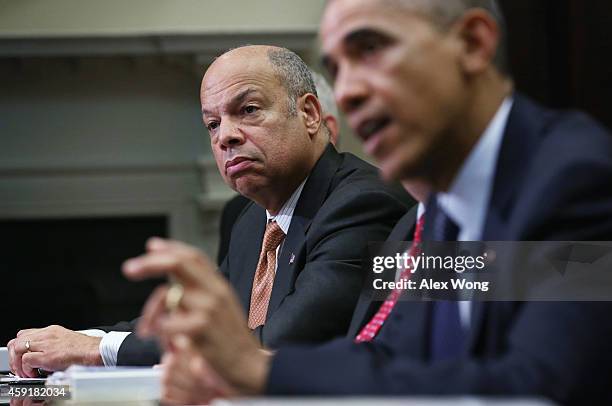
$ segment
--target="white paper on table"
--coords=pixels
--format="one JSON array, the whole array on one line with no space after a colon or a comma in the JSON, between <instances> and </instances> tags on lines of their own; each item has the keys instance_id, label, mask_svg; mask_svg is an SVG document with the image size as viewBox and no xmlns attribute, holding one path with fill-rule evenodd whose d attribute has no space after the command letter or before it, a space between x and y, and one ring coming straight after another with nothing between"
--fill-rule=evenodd
<instances>
[{"instance_id":1,"label":"white paper on table","mask_svg":"<svg viewBox=\"0 0 612 406\"><path fill-rule=\"evenodd\" d=\"M0 378L0 384L5 383L37 383L44 384L46 380L46 378L24 378L11 374L7 375L1 375Z\"/></svg>"},{"instance_id":2,"label":"white paper on table","mask_svg":"<svg viewBox=\"0 0 612 406\"><path fill-rule=\"evenodd\" d=\"M132 367L97 367L71 366L66 371L56 372L47 379L47 385L69 385L72 401L138 401L159 400L161 395L161 377L163 370L154 368Z\"/></svg>"},{"instance_id":3,"label":"white paper on table","mask_svg":"<svg viewBox=\"0 0 612 406\"><path fill-rule=\"evenodd\" d=\"M10 370L8 362L8 351L7 347L0 347L0 371L8 371Z\"/></svg>"}]
</instances>

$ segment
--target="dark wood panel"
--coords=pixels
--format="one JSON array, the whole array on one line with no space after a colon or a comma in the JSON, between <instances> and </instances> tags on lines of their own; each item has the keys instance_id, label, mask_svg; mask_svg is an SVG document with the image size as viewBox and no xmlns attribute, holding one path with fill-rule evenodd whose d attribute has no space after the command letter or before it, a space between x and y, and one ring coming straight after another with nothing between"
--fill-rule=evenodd
<instances>
[{"instance_id":1,"label":"dark wood panel","mask_svg":"<svg viewBox=\"0 0 612 406\"><path fill-rule=\"evenodd\" d=\"M612 127L612 105L608 100L612 93L612 41L609 28L612 24L612 2L604 0L500 0L501 5L506 17L510 34L508 52L510 69L519 90L550 106L558 108L579 108L593 115L609 127Z\"/></svg>"}]
</instances>

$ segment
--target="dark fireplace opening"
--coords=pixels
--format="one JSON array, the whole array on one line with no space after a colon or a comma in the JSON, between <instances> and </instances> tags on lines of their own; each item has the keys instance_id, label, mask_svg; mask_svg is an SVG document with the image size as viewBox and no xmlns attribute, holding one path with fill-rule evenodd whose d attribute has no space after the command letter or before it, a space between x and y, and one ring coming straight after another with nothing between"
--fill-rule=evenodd
<instances>
[{"instance_id":1,"label":"dark fireplace opening","mask_svg":"<svg viewBox=\"0 0 612 406\"><path fill-rule=\"evenodd\" d=\"M0 330L0 346L4 346L21 329L58 324L71 329L83 329L132 319L138 316L146 299L153 289L162 280L153 280L135 283L124 278L121 272L121 264L127 259L143 253L146 239L152 236L166 237L168 226L166 216L88 218L76 219L0 220L0 262L4 308Z\"/></svg>"}]
</instances>

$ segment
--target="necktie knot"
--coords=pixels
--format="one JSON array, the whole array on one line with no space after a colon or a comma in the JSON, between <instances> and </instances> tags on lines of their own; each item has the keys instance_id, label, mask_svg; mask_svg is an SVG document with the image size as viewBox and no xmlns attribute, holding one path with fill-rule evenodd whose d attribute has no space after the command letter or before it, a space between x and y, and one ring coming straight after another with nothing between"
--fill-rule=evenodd
<instances>
[{"instance_id":1,"label":"necktie knot","mask_svg":"<svg viewBox=\"0 0 612 406\"><path fill-rule=\"evenodd\" d=\"M276 250L286 236L276 221L272 221L267 224L263 240L262 247L264 252Z\"/></svg>"}]
</instances>

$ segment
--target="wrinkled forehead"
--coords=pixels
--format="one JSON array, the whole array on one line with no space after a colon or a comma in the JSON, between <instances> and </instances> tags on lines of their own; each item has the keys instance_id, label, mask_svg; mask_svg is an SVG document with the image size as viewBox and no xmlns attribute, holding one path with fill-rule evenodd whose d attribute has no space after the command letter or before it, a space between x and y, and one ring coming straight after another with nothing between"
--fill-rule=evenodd
<instances>
[{"instance_id":1,"label":"wrinkled forehead","mask_svg":"<svg viewBox=\"0 0 612 406\"><path fill-rule=\"evenodd\" d=\"M262 96L271 98L276 97L283 88L277 76L269 63L262 63L262 61L245 59L247 60L237 60L224 61L218 60L213 63L206 72L202 81L200 92L201 101L203 105L217 105L242 93L249 89L249 94L253 94L258 93Z\"/></svg>"},{"instance_id":2,"label":"wrinkled forehead","mask_svg":"<svg viewBox=\"0 0 612 406\"><path fill-rule=\"evenodd\" d=\"M386 0L333 0L328 2L323 14L319 33L323 55L328 53L339 46L354 32L366 29L374 30L387 28L391 25L402 24L401 18L403 13L398 13L399 10L394 1Z\"/></svg>"}]
</instances>

